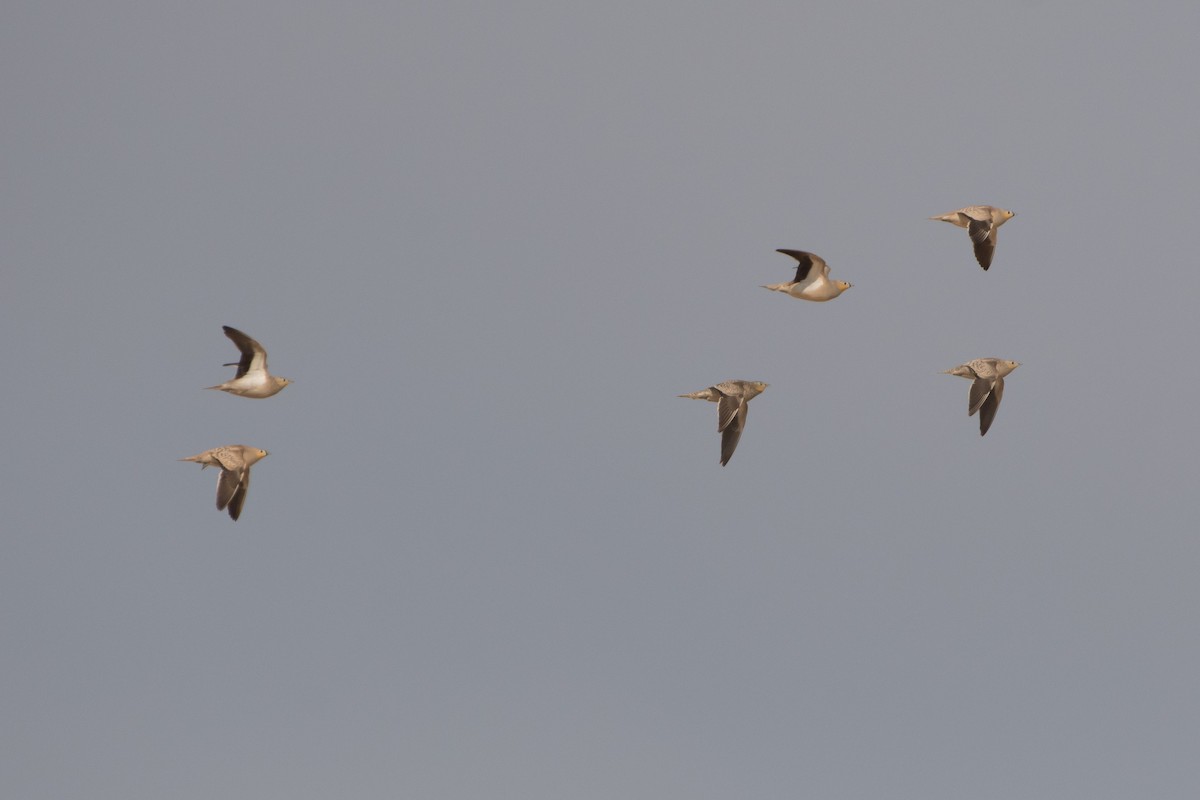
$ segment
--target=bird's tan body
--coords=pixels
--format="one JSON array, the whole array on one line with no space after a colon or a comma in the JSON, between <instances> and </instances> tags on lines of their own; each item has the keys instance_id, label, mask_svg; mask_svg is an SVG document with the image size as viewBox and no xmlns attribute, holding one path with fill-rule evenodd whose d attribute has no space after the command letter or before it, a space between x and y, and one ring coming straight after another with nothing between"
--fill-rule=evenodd
<instances>
[{"instance_id":1,"label":"bird's tan body","mask_svg":"<svg viewBox=\"0 0 1200 800\"><path fill-rule=\"evenodd\" d=\"M973 416L978 412L980 416L980 436L985 435L989 430L997 412L1004 392L1004 377L1020 366L1019 362L992 358L982 358L973 360L943 372L973 381L969 394L968 415Z\"/></svg>"},{"instance_id":2,"label":"bird's tan body","mask_svg":"<svg viewBox=\"0 0 1200 800\"><path fill-rule=\"evenodd\" d=\"M818 302L826 302L839 296L851 285L841 281L832 281L823 276L815 280L804 284L794 282L766 285L761 286L770 290L787 294L794 298Z\"/></svg>"},{"instance_id":3,"label":"bird's tan body","mask_svg":"<svg viewBox=\"0 0 1200 800\"><path fill-rule=\"evenodd\" d=\"M997 241L997 230L1004 223L1015 216L1015 212L987 205L972 205L946 214L930 217L931 220L944 221L966 229L973 244L977 262L986 271L991 265Z\"/></svg>"},{"instance_id":4,"label":"bird's tan body","mask_svg":"<svg viewBox=\"0 0 1200 800\"><path fill-rule=\"evenodd\" d=\"M289 379L269 374L267 366L267 355L265 349L255 340L240 331L229 326L222 326L225 333L237 346L242 355L240 361L226 366L234 365L238 367L235 378L224 383L206 388L223 391L234 395L256 399L271 397L291 383Z\"/></svg>"},{"instance_id":5,"label":"bird's tan body","mask_svg":"<svg viewBox=\"0 0 1200 800\"><path fill-rule=\"evenodd\" d=\"M796 259L798 263L797 272L794 281L761 286L770 290L787 294L794 298L818 302L826 302L839 296L853 286L845 281L829 279L829 265L818 255L805 251L782 249L776 251Z\"/></svg>"},{"instance_id":6,"label":"bird's tan body","mask_svg":"<svg viewBox=\"0 0 1200 800\"><path fill-rule=\"evenodd\" d=\"M215 448L180 460L201 464L202 468L215 467L221 470L218 480L217 497L216 502L218 510L228 510L229 516L236 521L240 516L245 500L250 478L250 467L269 454L264 450L243 445L229 445Z\"/></svg>"},{"instance_id":7,"label":"bird's tan body","mask_svg":"<svg viewBox=\"0 0 1200 800\"><path fill-rule=\"evenodd\" d=\"M703 390L678 396L690 399L699 399L718 403L718 430L722 435L721 466L727 465L740 439L747 418L749 401L768 388L768 384L756 381L733 380L723 382Z\"/></svg>"}]
</instances>

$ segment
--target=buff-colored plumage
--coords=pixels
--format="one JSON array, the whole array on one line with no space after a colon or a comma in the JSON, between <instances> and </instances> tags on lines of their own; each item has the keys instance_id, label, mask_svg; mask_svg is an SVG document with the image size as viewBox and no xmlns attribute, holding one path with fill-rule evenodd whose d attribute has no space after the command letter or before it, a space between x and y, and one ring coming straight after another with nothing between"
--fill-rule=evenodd
<instances>
[{"instance_id":1,"label":"buff-colored plumage","mask_svg":"<svg viewBox=\"0 0 1200 800\"><path fill-rule=\"evenodd\" d=\"M222 326L226 336L233 341L241 353L240 362L224 364L227 366L237 366L235 378L224 383L206 388L224 391L238 396L259 399L272 396L291 383L289 379L270 375L267 368L267 353L260 343L240 331L229 326Z\"/></svg>"},{"instance_id":2,"label":"buff-colored plumage","mask_svg":"<svg viewBox=\"0 0 1200 800\"><path fill-rule=\"evenodd\" d=\"M836 298L853 285L843 281L829 279L829 266L819 255L805 251L781 249L776 250L797 260L798 266L794 281L761 286L770 290L785 293L792 297L817 302L823 302Z\"/></svg>"},{"instance_id":3,"label":"buff-colored plumage","mask_svg":"<svg viewBox=\"0 0 1200 800\"><path fill-rule=\"evenodd\" d=\"M979 265L986 271L990 267L997 242L997 229L1016 214L1011 211L987 205L973 205L942 215L930 217L929 219L947 222L966 229L974 246L974 251Z\"/></svg>"},{"instance_id":4,"label":"buff-colored plumage","mask_svg":"<svg viewBox=\"0 0 1200 800\"><path fill-rule=\"evenodd\" d=\"M985 435L993 422L1004 392L1004 377L1020 366L1019 362L992 358L976 359L943 372L943 374L955 375L973 381L969 393L968 416L980 413L980 435Z\"/></svg>"},{"instance_id":5,"label":"buff-colored plumage","mask_svg":"<svg viewBox=\"0 0 1200 800\"><path fill-rule=\"evenodd\" d=\"M264 450L243 445L230 445L216 448L179 460L200 463L203 468L216 467L221 470L218 480L216 505L219 511L228 509L229 516L236 521L239 517L244 504L250 478L250 466L270 454Z\"/></svg>"},{"instance_id":6,"label":"buff-colored plumage","mask_svg":"<svg viewBox=\"0 0 1200 800\"><path fill-rule=\"evenodd\" d=\"M747 417L749 401L764 391L769 384L756 381L730 380L693 393L679 395L679 397L704 400L718 403L718 431L722 434L721 457L721 465L726 466L739 442Z\"/></svg>"}]
</instances>

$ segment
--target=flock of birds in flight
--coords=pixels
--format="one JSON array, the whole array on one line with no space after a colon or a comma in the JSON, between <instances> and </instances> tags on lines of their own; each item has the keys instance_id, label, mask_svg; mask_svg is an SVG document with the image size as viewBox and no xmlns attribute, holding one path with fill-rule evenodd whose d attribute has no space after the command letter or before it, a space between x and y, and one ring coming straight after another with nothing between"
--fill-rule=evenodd
<instances>
[{"instance_id":1,"label":"flock of birds in flight","mask_svg":"<svg viewBox=\"0 0 1200 800\"><path fill-rule=\"evenodd\" d=\"M734 453L745 426L749 401L767 389L769 384L759 381L730 380L680 397L718 403L718 431L721 435L721 466L726 465ZM1004 392L1004 377L1020 366L1018 362L993 358L978 358L942 372L972 380L968 401L968 416L979 414L980 434L984 436L992 425ZM824 303L836 298L853 285L844 281L829 279L829 265L820 256L806 251L782 249L776 251L796 259L798 265L795 278L790 282L766 285L761 288L784 293L794 298ZM991 265L996 245L998 227L1016 215L1011 211L987 205L974 205L928 219L947 222L966 229L974 247L975 258L986 272Z\"/></svg>"},{"instance_id":2,"label":"flock of birds in flight","mask_svg":"<svg viewBox=\"0 0 1200 800\"><path fill-rule=\"evenodd\" d=\"M237 521L243 509L250 480L250 467L270 453L262 449L243 445L224 445L179 460L219 468L216 507ZM208 388L251 399L264 399L275 395L292 382L288 379L270 374L267 365L267 352L260 343L234 327L223 326L224 333L239 348L241 359L223 366L237 366L234 379ZM726 465L733 455L745 427L749 401L768 388L768 384L758 381L730 380L680 397L718 403L718 431L721 435L721 466ZM979 358L945 371L972 381L969 393L968 416L979 414L981 436L987 433L994 419L1003 395L1004 377L1019 366L1018 362L991 358ZM762 286L804 301L825 302L834 299L853 286L845 281L829 279L829 265L818 255L805 251L782 249L777 251L795 259L798 265L794 281ZM997 229L1015 214L1011 211L978 204L932 218L967 229L979 264L985 271L990 267L996 245Z\"/></svg>"},{"instance_id":3,"label":"flock of birds in flight","mask_svg":"<svg viewBox=\"0 0 1200 800\"><path fill-rule=\"evenodd\" d=\"M202 469L215 466L221 470L218 478L216 503L218 511L227 510L230 517L235 521L239 518L244 505L249 484L251 466L268 455L267 451L245 445L225 445L179 460L200 463ZM273 396L292 382L286 378L270 375L267 366L267 352L260 343L235 328L223 325L223 330L239 349L242 358L223 366L237 366L235 377L231 380L208 388L247 398L262 399Z\"/></svg>"}]
</instances>

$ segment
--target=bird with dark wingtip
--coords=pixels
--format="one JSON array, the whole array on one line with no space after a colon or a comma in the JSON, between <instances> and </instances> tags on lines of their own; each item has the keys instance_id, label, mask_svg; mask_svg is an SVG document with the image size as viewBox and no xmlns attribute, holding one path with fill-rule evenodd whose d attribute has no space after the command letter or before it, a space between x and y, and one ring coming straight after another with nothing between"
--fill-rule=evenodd
<instances>
[{"instance_id":1,"label":"bird with dark wingtip","mask_svg":"<svg viewBox=\"0 0 1200 800\"><path fill-rule=\"evenodd\" d=\"M1004 392L1004 377L1020 366L1019 362L992 358L980 358L955 367L942 373L959 376L972 381L969 394L968 415L972 416L979 412L980 431L981 437L987 433L995 417Z\"/></svg>"},{"instance_id":2,"label":"bird with dark wingtip","mask_svg":"<svg viewBox=\"0 0 1200 800\"><path fill-rule=\"evenodd\" d=\"M223 366L237 366L235 378L224 383L205 388L219 390L239 396L257 399L265 398L275 395L292 382L289 379L270 375L267 368L267 354L262 345L242 332L229 326L222 326L226 336L235 343L241 353L241 361L228 363Z\"/></svg>"},{"instance_id":3,"label":"bird with dark wingtip","mask_svg":"<svg viewBox=\"0 0 1200 800\"><path fill-rule=\"evenodd\" d=\"M721 466L726 465L731 458L737 446L746 423L749 401L768 388L768 384L756 381L730 380L693 393L679 395L679 397L704 400L718 403L718 432L722 433L721 454Z\"/></svg>"},{"instance_id":4,"label":"bird with dark wingtip","mask_svg":"<svg viewBox=\"0 0 1200 800\"><path fill-rule=\"evenodd\" d=\"M852 284L839 280L830 280L829 275L829 266L821 257L811 252L778 248L777 252L787 255L797 260L798 264L794 281L761 286L770 290L785 293L792 297L817 302L824 302L836 298L846 290L852 288Z\"/></svg>"},{"instance_id":5,"label":"bird with dark wingtip","mask_svg":"<svg viewBox=\"0 0 1200 800\"><path fill-rule=\"evenodd\" d=\"M928 219L947 222L966 229L974 246L974 252L979 265L986 271L991 265L997 241L997 229L1008 220L1015 216L1015 212L987 205L972 205L943 215L933 216Z\"/></svg>"},{"instance_id":6,"label":"bird with dark wingtip","mask_svg":"<svg viewBox=\"0 0 1200 800\"><path fill-rule=\"evenodd\" d=\"M235 521L239 519L245 500L250 478L250 466L270 454L264 450L243 445L231 445L214 448L196 455L178 460L199 463L203 469L210 466L221 469L218 481L216 504L219 511L228 509L229 516Z\"/></svg>"}]
</instances>

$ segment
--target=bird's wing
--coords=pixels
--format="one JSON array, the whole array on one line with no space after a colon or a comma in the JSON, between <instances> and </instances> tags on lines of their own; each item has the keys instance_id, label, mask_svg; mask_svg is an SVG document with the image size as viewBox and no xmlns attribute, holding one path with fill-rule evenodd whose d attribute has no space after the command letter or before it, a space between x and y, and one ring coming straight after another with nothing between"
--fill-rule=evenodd
<instances>
[{"instance_id":1,"label":"bird's wing","mask_svg":"<svg viewBox=\"0 0 1200 800\"><path fill-rule=\"evenodd\" d=\"M972 219L968 228L969 235L974 245L974 252L978 262L985 271L989 268L993 257L996 244L996 228L990 219L986 220L978 220Z\"/></svg>"},{"instance_id":2,"label":"bird's wing","mask_svg":"<svg viewBox=\"0 0 1200 800\"><path fill-rule=\"evenodd\" d=\"M986 434L994 419L1003 395L1004 385L1003 377L996 380L992 390L986 398L980 408L980 430L981 436Z\"/></svg>"},{"instance_id":3,"label":"bird's wing","mask_svg":"<svg viewBox=\"0 0 1200 800\"><path fill-rule=\"evenodd\" d=\"M718 432L726 431L731 425L738 418L740 410L744 405L742 398L723 394L718 401Z\"/></svg>"},{"instance_id":4,"label":"bird's wing","mask_svg":"<svg viewBox=\"0 0 1200 800\"><path fill-rule=\"evenodd\" d=\"M973 242L977 244L987 239L993 229L994 225L990 218L982 220L972 218L968 227L969 236Z\"/></svg>"},{"instance_id":5,"label":"bird's wing","mask_svg":"<svg viewBox=\"0 0 1200 800\"><path fill-rule=\"evenodd\" d=\"M828 267L822 258L810 252L784 249L780 249L776 251L794 258L798 261L798 265L795 282L801 282L807 279L814 264L827 275Z\"/></svg>"},{"instance_id":6,"label":"bird's wing","mask_svg":"<svg viewBox=\"0 0 1200 800\"><path fill-rule=\"evenodd\" d=\"M246 497L250 480L250 471L247 467L242 473L236 489L228 504L228 512L231 518L235 521L239 519Z\"/></svg>"},{"instance_id":7,"label":"bird's wing","mask_svg":"<svg viewBox=\"0 0 1200 800\"><path fill-rule=\"evenodd\" d=\"M968 412L969 416L974 415L984 403L992 392L997 380L993 378L980 378L975 379L971 386L969 394L969 407Z\"/></svg>"},{"instance_id":8,"label":"bird's wing","mask_svg":"<svg viewBox=\"0 0 1200 800\"><path fill-rule=\"evenodd\" d=\"M748 413L748 403L743 402L736 417L736 422L727 426L722 433L721 466L726 465L731 458L737 446L744 428Z\"/></svg>"},{"instance_id":9,"label":"bird's wing","mask_svg":"<svg viewBox=\"0 0 1200 800\"><path fill-rule=\"evenodd\" d=\"M236 498L243 483L243 477L247 471L243 469L222 469L218 480L217 495L217 510L224 510Z\"/></svg>"},{"instance_id":10,"label":"bird's wing","mask_svg":"<svg viewBox=\"0 0 1200 800\"><path fill-rule=\"evenodd\" d=\"M234 447L221 447L208 452L210 456L222 470L238 470L244 466L242 455Z\"/></svg>"},{"instance_id":11,"label":"bird's wing","mask_svg":"<svg viewBox=\"0 0 1200 800\"><path fill-rule=\"evenodd\" d=\"M224 333L235 343L241 353L241 358L239 362L235 379L244 376L249 371L267 371L266 351L258 342L240 331L229 326L223 326Z\"/></svg>"}]
</instances>

